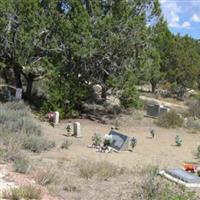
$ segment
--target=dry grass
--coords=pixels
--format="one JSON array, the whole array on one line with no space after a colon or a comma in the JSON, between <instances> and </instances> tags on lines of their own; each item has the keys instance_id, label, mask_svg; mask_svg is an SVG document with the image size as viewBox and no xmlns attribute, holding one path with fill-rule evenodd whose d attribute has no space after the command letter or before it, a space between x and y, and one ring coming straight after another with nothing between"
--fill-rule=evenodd
<instances>
[{"instance_id":1,"label":"dry grass","mask_svg":"<svg viewBox=\"0 0 200 200\"><path fill-rule=\"evenodd\" d=\"M109 178L117 176L122 174L126 171L125 170L124 168L120 168L106 161L92 162L87 160L85 161L81 161L77 164L80 177L87 179L89 179L93 177L97 177L99 179L104 180L108 180Z\"/></svg>"},{"instance_id":2,"label":"dry grass","mask_svg":"<svg viewBox=\"0 0 200 200\"><path fill-rule=\"evenodd\" d=\"M163 114L160 116L159 117L156 123L158 125L165 128L173 128L180 127L182 126L184 121L183 120L180 116L180 115L177 114L176 111L170 110L172 111L170 111L167 113Z\"/></svg>"},{"instance_id":3,"label":"dry grass","mask_svg":"<svg viewBox=\"0 0 200 200\"><path fill-rule=\"evenodd\" d=\"M52 184L59 184L57 183L61 182L62 176L58 176L62 174L59 174L59 169L57 169L53 167L53 169L51 166L47 167L46 165L46 167L38 169L34 174L34 178L40 185L45 186Z\"/></svg>"},{"instance_id":4,"label":"dry grass","mask_svg":"<svg viewBox=\"0 0 200 200\"><path fill-rule=\"evenodd\" d=\"M29 200L33 199L36 200L40 200L41 198L41 190L33 186L29 185L27 186L22 186L18 188L14 188L10 190L6 191L3 192L3 197L4 199L15 200L22 200L20 199Z\"/></svg>"}]
</instances>

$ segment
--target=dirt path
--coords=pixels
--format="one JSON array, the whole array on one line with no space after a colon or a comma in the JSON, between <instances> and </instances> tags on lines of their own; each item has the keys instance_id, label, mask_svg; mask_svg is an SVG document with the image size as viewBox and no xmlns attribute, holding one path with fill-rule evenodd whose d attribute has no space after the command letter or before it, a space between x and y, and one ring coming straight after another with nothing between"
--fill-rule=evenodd
<instances>
[{"instance_id":1,"label":"dirt path","mask_svg":"<svg viewBox=\"0 0 200 200\"><path fill-rule=\"evenodd\" d=\"M144 96L140 96L140 99L144 101L153 102L157 103L161 105L169 107L175 109L179 109L186 110L189 108L186 106L181 102L179 102L179 104L166 101L157 99Z\"/></svg>"}]
</instances>

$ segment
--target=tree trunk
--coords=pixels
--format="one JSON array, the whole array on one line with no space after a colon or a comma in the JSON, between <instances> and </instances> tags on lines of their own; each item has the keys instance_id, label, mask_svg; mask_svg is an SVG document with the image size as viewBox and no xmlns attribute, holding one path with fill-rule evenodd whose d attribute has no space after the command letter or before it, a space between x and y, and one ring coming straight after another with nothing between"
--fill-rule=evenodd
<instances>
[{"instance_id":1,"label":"tree trunk","mask_svg":"<svg viewBox=\"0 0 200 200\"><path fill-rule=\"evenodd\" d=\"M19 66L18 65L14 65L13 69L15 78L15 84L16 88L22 88L21 74L21 70Z\"/></svg>"},{"instance_id":2,"label":"tree trunk","mask_svg":"<svg viewBox=\"0 0 200 200\"><path fill-rule=\"evenodd\" d=\"M156 88L157 84L155 82L151 82L151 89L152 93L155 93Z\"/></svg>"},{"instance_id":3,"label":"tree trunk","mask_svg":"<svg viewBox=\"0 0 200 200\"><path fill-rule=\"evenodd\" d=\"M32 93L32 89L34 78L29 74L26 79L27 83L26 92L26 98L27 100L31 100Z\"/></svg>"}]
</instances>

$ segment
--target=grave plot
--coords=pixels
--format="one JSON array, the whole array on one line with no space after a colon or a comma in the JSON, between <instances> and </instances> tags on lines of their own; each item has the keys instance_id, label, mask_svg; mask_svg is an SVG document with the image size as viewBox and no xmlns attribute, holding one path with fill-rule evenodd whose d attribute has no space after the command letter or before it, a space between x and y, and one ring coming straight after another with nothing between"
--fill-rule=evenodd
<instances>
[{"instance_id":1,"label":"grave plot","mask_svg":"<svg viewBox=\"0 0 200 200\"><path fill-rule=\"evenodd\" d=\"M93 137L92 136L92 141L93 141L92 145L88 145L89 148L95 148L97 152L109 153L113 151L117 152L124 151L133 151L137 143L137 139L134 137L130 137L121 133L120 133L115 130L112 130L102 138L100 134L95 133Z\"/></svg>"},{"instance_id":2,"label":"grave plot","mask_svg":"<svg viewBox=\"0 0 200 200\"><path fill-rule=\"evenodd\" d=\"M125 151L129 149L129 144L130 138L127 136L123 134L113 130L111 131L110 131L109 135L111 136L112 140L110 146L111 147L114 149L116 149L118 151Z\"/></svg>"},{"instance_id":3,"label":"grave plot","mask_svg":"<svg viewBox=\"0 0 200 200\"><path fill-rule=\"evenodd\" d=\"M188 187L200 187L200 177L194 174L187 172L182 169L172 169L170 170L164 170L160 171L159 175L163 176L169 180L185 186Z\"/></svg>"}]
</instances>

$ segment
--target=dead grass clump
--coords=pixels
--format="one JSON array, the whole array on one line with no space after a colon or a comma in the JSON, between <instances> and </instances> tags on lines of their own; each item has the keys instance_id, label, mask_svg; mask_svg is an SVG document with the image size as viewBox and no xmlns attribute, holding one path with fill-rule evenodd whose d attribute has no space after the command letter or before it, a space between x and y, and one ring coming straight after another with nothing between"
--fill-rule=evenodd
<instances>
[{"instance_id":1,"label":"dead grass clump","mask_svg":"<svg viewBox=\"0 0 200 200\"><path fill-rule=\"evenodd\" d=\"M22 186L18 188L14 188L8 191L4 191L3 193L3 197L4 199L15 200L19 200L23 199L30 200L30 199L39 200L41 199L41 190L33 186L29 185L25 186Z\"/></svg>"},{"instance_id":2,"label":"dead grass clump","mask_svg":"<svg viewBox=\"0 0 200 200\"><path fill-rule=\"evenodd\" d=\"M78 168L80 176L81 177L87 179L89 179L93 177L96 177L102 180L106 180L112 177L123 174L124 172L124 168L120 168L106 161L93 162L89 161L83 161L78 163Z\"/></svg>"},{"instance_id":3,"label":"dead grass clump","mask_svg":"<svg viewBox=\"0 0 200 200\"><path fill-rule=\"evenodd\" d=\"M183 125L184 121L181 117L181 116L176 113L176 111L170 111L170 112L163 114L160 116L159 117L156 123L158 125L165 128L172 128L181 127Z\"/></svg>"},{"instance_id":4,"label":"dead grass clump","mask_svg":"<svg viewBox=\"0 0 200 200\"><path fill-rule=\"evenodd\" d=\"M68 148L72 145L72 141L66 140L61 144L61 149L70 149Z\"/></svg>"},{"instance_id":5,"label":"dead grass clump","mask_svg":"<svg viewBox=\"0 0 200 200\"><path fill-rule=\"evenodd\" d=\"M21 149L21 144L20 140L14 137L8 137L6 142L5 145L5 149L4 160L9 160L13 161L18 158L21 152L20 153Z\"/></svg>"},{"instance_id":6,"label":"dead grass clump","mask_svg":"<svg viewBox=\"0 0 200 200\"><path fill-rule=\"evenodd\" d=\"M59 183L63 177L59 173L59 169L56 169L54 166L53 168L49 166L49 168L47 165L46 167L38 169L35 173L34 176L34 178L40 185L45 186L52 184L55 185Z\"/></svg>"}]
</instances>

